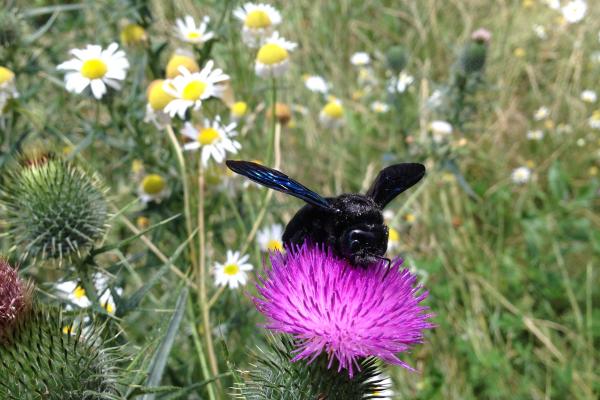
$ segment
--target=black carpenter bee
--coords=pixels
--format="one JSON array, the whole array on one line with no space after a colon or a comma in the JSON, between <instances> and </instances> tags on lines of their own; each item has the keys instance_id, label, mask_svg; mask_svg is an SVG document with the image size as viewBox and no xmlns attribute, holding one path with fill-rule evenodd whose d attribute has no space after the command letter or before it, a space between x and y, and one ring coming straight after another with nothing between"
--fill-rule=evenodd
<instances>
[{"instance_id":1,"label":"black carpenter bee","mask_svg":"<svg viewBox=\"0 0 600 400\"><path fill-rule=\"evenodd\" d=\"M363 267L385 258L388 241L388 228L384 222L382 211L384 207L398 195L414 185L425 175L425 166L417 163L403 163L390 166L380 172L365 195L353 193L324 198L281 172L252 162L227 160L226 164L233 171L269 188L297 197L308 203L297 212L287 225L282 238L286 246L303 244L306 239L313 243L323 243L331 247L337 255L349 260L352 264Z\"/></svg>"}]
</instances>

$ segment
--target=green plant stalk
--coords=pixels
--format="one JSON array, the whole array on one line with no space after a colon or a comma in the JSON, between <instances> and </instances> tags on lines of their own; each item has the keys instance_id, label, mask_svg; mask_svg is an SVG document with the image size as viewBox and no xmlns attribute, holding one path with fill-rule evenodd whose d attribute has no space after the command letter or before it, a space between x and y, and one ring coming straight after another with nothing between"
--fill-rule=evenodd
<instances>
[{"instance_id":1,"label":"green plant stalk","mask_svg":"<svg viewBox=\"0 0 600 400\"><path fill-rule=\"evenodd\" d=\"M191 299L188 298L188 310L190 327L192 332L193 339L194 345L198 354L198 357L203 376L204 376L205 380L209 380L211 376L206 360L206 357L203 350L201 340L198 334L198 329L195 323L196 317L194 313L193 306ZM207 385L208 396L210 400L215 400L216 398L214 390L213 383Z\"/></svg>"},{"instance_id":2,"label":"green plant stalk","mask_svg":"<svg viewBox=\"0 0 600 400\"><path fill-rule=\"evenodd\" d=\"M272 80L272 88L271 92L272 96L271 101L272 101L271 108L271 119L272 117L268 146L267 156L265 161L267 165L271 165L273 153L274 144L275 128L278 122L276 114L277 94L277 87L276 80L274 77Z\"/></svg>"},{"instance_id":3,"label":"green plant stalk","mask_svg":"<svg viewBox=\"0 0 600 400\"><path fill-rule=\"evenodd\" d=\"M185 162L181 148L178 142L171 125L167 125L166 129L174 150L176 154L179 166L182 182L184 194L184 212L188 237L191 237L193 232L190 204L190 196L186 170ZM190 255L194 269L195 271L197 268L197 262L196 249L193 241L190 241Z\"/></svg>"},{"instance_id":4,"label":"green plant stalk","mask_svg":"<svg viewBox=\"0 0 600 400\"><path fill-rule=\"evenodd\" d=\"M205 201L205 193L204 189L205 179L203 164L200 156L198 162L198 194L199 198L198 203L198 219L199 241L199 256L196 275L198 289L199 289L198 304L201 311L204 330L204 336L210 369L214 378L219 374L217 361L212 338L212 328L210 318L210 309L207 296L207 276L205 250L206 250L204 209ZM216 386L221 387L218 381ZM207 377L208 380L212 377Z\"/></svg>"}]
</instances>

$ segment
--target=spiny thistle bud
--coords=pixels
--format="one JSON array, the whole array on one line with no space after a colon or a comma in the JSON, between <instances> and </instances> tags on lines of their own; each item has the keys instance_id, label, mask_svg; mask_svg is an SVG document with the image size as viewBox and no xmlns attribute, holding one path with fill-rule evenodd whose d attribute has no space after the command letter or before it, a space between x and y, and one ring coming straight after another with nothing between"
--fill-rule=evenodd
<instances>
[{"instance_id":1,"label":"spiny thistle bud","mask_svg":"<svg viewBox=\"0 0 600 400\"><path fill-rule=\"evenodd\" d=\"M31 297L32 293L31 286L23 281L19 276L17 271L4 260L0 258L0 343L9 330L26 314L31 304Z\"/></svg>"},{"instance_id":2,"label":"spiny thistle bud","mask_svg":"<svg viewBox=\"0 0 600 400\"><path fill-rule=\"evenodd\" d=\"M485 65L487 54L487 49L489 42L491 39L491 33L484 29L479 29L472 33L471 42L466 44L461 54L459 61L459 65L461 72L467 75L470 74L482 71Z\"/></svg>"},{"instance_id":3,"label":"spiny thistle bud","mask_svg":"<svg viewBox=\"0 0 600 400\"><path fill-rule=\"evenodd\" d=\"M0 343L0 398L19 400L47 399L51 400L76 399L93 399L116 398L119 394L116 385L115 368L116 350L106 348L100 329L95 326L83 329L64 329L66 325L59 309L45 309L35 305L28 316L18 321L13 327L4 341Z\"/></svg>"},{"instance_id":4,"label":"spiny thistle bud","mask_svg":"<svg viewBox=\"0 0 600 400\"><path fill-rule=\"evenodd\" d=\"M346 374L340 374L328 367L329 362L326 355L320 356L311 364L290 362L295 346L294 341L288 336L267 336L267 349L261 349L254 354L253 370L241 372L242 383L235 387L236 397L241 399L262 400L313 399L332 399L357 400L381 398L378 393L388 389L381 377L381 372L374 359L370 358L363 359L357 362L359 371L352 379Z\"/></svg>"},{"instance_id":5,"label":"spiny thistle bud","mask_svg":"<svg viewBox=\"0 0 600 400\"><path fill-rule=\"evenodd\" d=\"M0 201L6 209L5 218L10 228L8 233L13 239L23 259L28 257L50 259L55 259L62 263L63 259L76 255L81 256L82 249L88 248L103 235L107 227L108 209L103 190L96 177L63 160L50 158L43 158L35 162L25 164L11 173L0 197Z\"/></svg>"},{"instance_id":6,"label":"spiny thistle bud","mask_svg":"<svg viewBox=\"0 0 600 400\"><path fill-rule=\"evenodd\" d=\"M407 66L409 56L407 51L401 45L397 45L389 48L386 54L386 58L387 64L389 69L396 74L398 74Z\"/></svg>"}]
</instances>

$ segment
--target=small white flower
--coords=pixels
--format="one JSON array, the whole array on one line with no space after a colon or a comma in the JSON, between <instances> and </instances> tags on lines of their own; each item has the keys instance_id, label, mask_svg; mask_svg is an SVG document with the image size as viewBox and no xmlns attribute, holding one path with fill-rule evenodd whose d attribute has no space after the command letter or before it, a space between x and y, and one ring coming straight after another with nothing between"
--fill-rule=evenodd
<instances>
[{"instance_id":1,"label":"small white flower","mask_svg":"<svg viewBox=\"0 0 600 400\"><path fill-rule=\"evenodd\" d=\"M180 18L176 20L176 30L180 39L188 43L197 44L202 44L208 41L214 37L214 32L207 32L207 26L210 21L210 17L204 17L201 23L197 26L192 16L188 15L182 19Z\"/></svg>"},{"instance_id":2,"label":"small white flower","mask_svg":"<svg viewBox=\"0 0 600 400\"><path fill-rule=\"evenodd\" d=\"M220 84L228 80L229 76L223 73L221 69L217 68L213 69L214 63L211 59L200 72L192 73L183 66L178 67L181 74L172 79L163 83L163 90L168 94L175 98L167 104L163 110L172 117L177 115L184 120L186 111L190 108L197 110L201 107L202 101L214 96L219 96L223 93L223 88Z\"/></svg>"},{"instance_id":3,"label":"small white flower","mask_svg":"<svg viewBox=\"0 0 600 400\"><path fill-rule=\"evenodd\" d=\"M101 99L107 91L107 86L119 91L121 87L120 81L125 79L127 70L129 65L124 51L118 49L118 43L111 43L106 50L102 50L102 47L97 45L89 45L84 49L73 49L69 52L75 57L57 66L57 69L68 71L65 76L66 89L70 92L81 93L90 85L93 96L97 99Z\"/></svg>"},{"instance_id":4,"label":"small white flower","mask_svg":"<svg viewBox=\"0 0 600 400\"><path fill-rule=\"evenodd\" d=\"M544 1L548 7L555 10L559 10L560 8L560 0L544 0Z\"/></svg>"},{"instance_id":5,"label":"small white flower","mask_svg":"<svg viewBox=\"0 0 600 400\"><path fill-rule=\"evenodd\" d=\"M4 108L9 99L14 98L18 98L19 94L16 88L15 81L15 76L13 72L7 68L0 66L0 116Z\"/></svg>"},{"instance_id":6,"label":"small white flower","mask_svg":"<svg viewBox=\"0 0 600 400\"><path fill-rule=\"evenodd\" d=\"M372 102L371 107L372 111L376 113L386 113L389 111L390 107L387 103L380 101L376 101Z\"/></svg>"},{"instance_id":7,"label":"small white flower","mask_svg":"<svg viewBox=\"0 0 600 400\"><path fill-rule=\"evenodd\" d=\"M531 170L528 168L524 166L516 168L512 171L511 176L512 181L516 184L523 184L528 183L531 177Z\"/></svg>"},{"instance_id":8,"label":"small white flower","mask_svg":"<svg viewBox=\"0 0 600 400\"><path fill-rule=\"evenodd\" d=\"M400 235L398 231L394 228L390 226L388 226L388 251L392 252L398 249L400 245Z\"/></svg>"},{"instance_id":9,"label":"small white flower","mask_svg":"<svg viewBox=\"0 0 600 400\"><path fill-rule=\"evenodd\" d=\"M433 91L433 92L427 100L426 103L428 108L433 109L435 109L439 107L443 104L444 100L444 93L441 89L437 89Z\"/></svg>"},{"instance_id":10,"label":"small white flower","mask_svg":"<svg viewBox=\"0 0 600 400\"><path fill-rule=\"evenodd\" d=\"M257 54L255 64L255 71L257 75L263 78L279 77L285 73L289 68L289 52L293 51L297 46L297 44L286 40L286 39L280 36L278 32L274 32L270 37L266 39L264 43L260 48Z\"/></svg>"},{"instance_id":11,"label":"small white flower","mask_svg":"<svg viewBox=\"0 0 600 400\"><path fill-rule=\"evenodd\" d=\"M330 86L326 80L323 77L316 75L306 77L304 82L307 89L313 92L321 93L326 94L328 91Z\"/></svg>"},{"instance_id":12,"label":"small white flower","mask_svg":"<svg viewBox=\"0 0 600 400\"><path fill-rule=\"evenodd\" d=\"M544 133L543 131L538 129L539 130L532 130L528 131L526 135L527 139L535 141L539 141L543 139L544 137Z\"/></svg>"},{"instance_id":13,"label":"small white flower","mask_svg":"<svg viewBox=\"0 0 600 400\"><path fill-rule=\"evenodd\" d=\"M320 121L325 127L330 128L336 128L342 126L344 123L344 109L342 104L340 100L335 98L331 98L327 104L321 109L319 116Z\"/></svg>"},{"instance_id":14,"label":"small white flower","mask_svg":"<svg viewBox=\"0 0 600 400\"><path fill-rule=\"evenodd\" d=\"M230 289L235 289L246 284L248 279L247 272L252 270L253 266L247 262L249 258L248 254L241 257L240 252L233 252L228 249L225 263L215 263L214 269L216 286L223 286L228 285Z\"/></svg>"},{"instance_id":15,"label":"small white flower","mask_svg":"<svg viewBox=\"0 0 600 400\"><path fill-rule=\"evenodd\" d=\"M86 294L85 289L75 281L65 281L55 285L55 288L63 298L65 298L70 304L65 307L68 309L72 309L72 305L81 308L86 308L90 306L91 302L88 298Z\"/></svg>"},{"instance_id":16,"label":"small white flower","mask_svg":"<svg viewBox=\"0 0 600 400\"><path fill-rule=\"evenodd\" d=\"M404 93L409 86L414 82L414 77L403 71L396 77L391 78L388 84L388 92L393 93Z\"/></svg>"},{"instance_id":17,"label":"small white flower","mask_svg":"<svg viewBox=\"0 0 600 400\"><path fill-rule=\"evenodd\" d=\"M592 129L599 130L600 130L600 110L596 110L588 120L589 125Z\"/></svg>"},{"instance_id":18,"label":"small white flower","mask_svg":"<svg viewBox=\"0 0 600 400\"><path fill-rule=\"evenodd\" d=\"M584 90L581 94L580 96L581 100L587 103L595 103L597 100L597 95L595 91L591 90Z\"/></svg>"},{"instance_id":19,"label":"small white flower","mask_svg":"<svg viewBox=\"0 0 600 400\"><path fill-rule=\"evenodd\" d=\"M579 138L578 140L577 138L576 145L579 147L584 147L586 143L585 139L583 138Z\"/></svg>"},{"instance_id":20,"label":"small white flower","mask_svg":"<svg viewBox=\"0 0 600 400\"><path fill-rule=\"evenodd\" d=\"M283 243L282 239L283 233L283 229L282 225L278 224L274 224L264 228L257 233L257 241L262 251L265 252L283 251Z\"/></svg>"},{"instance_id":21,"label":"small white flower","mask_svg":"<svg viewBox=\"0 0 600 400\"><path fill-rule=\"evenodd\" d=\"M273 29L276 25L280 24L282 19L280 13L271 5L261 3L257 4L253 3L247 3L233 11L233 15L243 23L242 34L242 39L245 44L251 47L256 47L260 45L261 41L272 33Z\"/></svg>"},{"instance_id":22,"label":"small white flower","mask_svg":"<svg viewBox=\"0 0 600 400\"><path fill-rule=\"evenodd\" d=\"M538 24L534 24L533 26L533 30L536 36L540 39L545 40L547 37L546 28L545 30L544 26Z\"/></svg>"},{"instance_id":23,"label":"small white flower","mask_svg":"<svg viewBox=\"0 0 600 400\"><path fill-rule=\"evenodd\" d=\"M237 134L236 130L237 124L232 122L226 126L222 125L220 117L218 115L212 122L205 118L204 125L199 128L194 127L190 122L186 122L182 131L183 135L191 139L191 142L187 143L183 146L184 150L196 150L201 149L201 159L204 166L207 166L210 158L212 158L218 163L224 162L227 151L235 155L241 148L240 143L233 139Z\"/></svg>"},{"instance_id":24,"label":"small white flower","mask_svg":"<svg viewBox=\"0 0 600 400\"><path fill-rule=\"evenodd\" d=\"M147 174L141 181L138 187L138 195L141 201L145 204L150 202L154 202L159 203L164 199L169 196L169 190L165 179L161 175L157 174Z\"/></svg>"},{"instance_id":25,"label":"small white flower","mask_svg":"<svg viewBox=\"0 0 600 400\"><path fill-rule=\"evenodd\" d=\"M580 22L584 18L587 11L587 3L583 0L572 0L561 8L562 14L564 18L568 23L572 24Z\"/></svg>"},{"instance_id":26,"label":"small white flower","mask_svg":"<svg viewBox=\"0 0 600 400\"><path fill-rule=\"evenodd\" d=\"M540 121L545 119L549 117L550 113L550 111L547 107L543 106L542 105L534 114L534 118L536 121Z\"/></svg>"},{"instance_id":27,"label":"small white flower","mask_svg":"<svg viewBox=\"0 0 600 400\"><path fill-rule=\"evenodd\" d=\"M451 135L453 131L452 125L446 121L439 120L435 120L429 124L429 128L432 134L432 138L435 143L440 143L444 141L447 137Z\"/></svg>"},{"instance_id":28,"label":"small white flower","mask_svg":"<svg viewBox=\"0 0 600 400\"><path fill-rule=\"evenodd\" d=\"M369 64L371 60L369 54L365 52L356 52L351 56L350 61L352 65L359 66L365 66Z\"/></svg>"}]
</instances>

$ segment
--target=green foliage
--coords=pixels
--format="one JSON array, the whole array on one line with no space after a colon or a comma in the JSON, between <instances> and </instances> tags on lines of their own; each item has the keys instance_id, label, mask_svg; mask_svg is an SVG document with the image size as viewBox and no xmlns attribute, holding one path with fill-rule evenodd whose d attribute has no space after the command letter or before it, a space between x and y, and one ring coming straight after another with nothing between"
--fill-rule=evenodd
<instances>
[{"instance_id":1,"label":"green foliage","mask_svg":"<svg viewBox=\"0 0 600 400\"><path fill-rule=\"evenodd\" d=\"M96 400L113 398L118 395L115 364L117 349L107 348L100 328L93 326L80 328L76 326L71 328L58 309L35 306L29 315L20 319L0 344L0 398L8 400Z\"/></svg>"},{"instance_id":2,"label":"green foliage","mask_svg":"<svg viewBox=\"0 0 600 400\"><path fill-rule=\"evenodd\" d=\"M240 372L244 381L235 388L237 397L242 399L253 400L273 400L334 399L354 400L378 398L376 393L386 388L381 385L380 370L374 358L360 360L360 370L351 379L346 371L338 372L335 364L328 369L328 360L326 355L322 355L309 364L305 360L291 363L294 348L292 339L288 336L280 335L276 336L270 335L267 339L267 348L255 352L251 371Z\"/></svg>"},{"instance_id":3,"label":"green foliage","mask_svg":"<svg viewBox=\"0 0 600 400\"><path fill-rule=\"evenodd\" d=\"M75 254L81 256L82 251L92 246L94 242L104 234L107 226L108 208L104 195L104 190L95 176L66 161L49 158L35 161L28 165L22 165L12 172L5 188L2 192L0 198L6 209L5 217L10 227L9 233L16 244L20 258L35 257L56 259L61 262Z\"/></svg>"}]
</instances>

